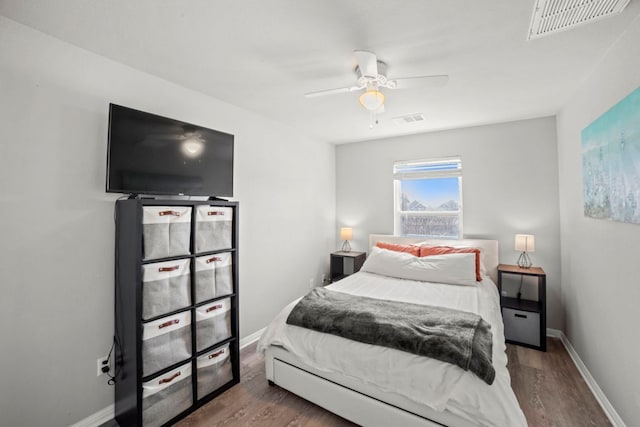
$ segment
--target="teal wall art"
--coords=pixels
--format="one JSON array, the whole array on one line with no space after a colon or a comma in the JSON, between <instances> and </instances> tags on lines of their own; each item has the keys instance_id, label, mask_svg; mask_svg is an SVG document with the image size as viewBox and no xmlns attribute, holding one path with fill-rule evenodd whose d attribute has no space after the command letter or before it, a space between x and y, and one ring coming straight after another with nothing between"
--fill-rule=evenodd
<instances>
[{"instance_id":1,"label":"teal wall art","mask_svg":"<svg viewBox=\"0 0 640 427\"><path fill-rule=\"evenodd\" d=\"M640 224L640 87L639 87L582 130L583 187L584 197L584 214L588 217L628 223Z\"/></svg>"}]
</instances>

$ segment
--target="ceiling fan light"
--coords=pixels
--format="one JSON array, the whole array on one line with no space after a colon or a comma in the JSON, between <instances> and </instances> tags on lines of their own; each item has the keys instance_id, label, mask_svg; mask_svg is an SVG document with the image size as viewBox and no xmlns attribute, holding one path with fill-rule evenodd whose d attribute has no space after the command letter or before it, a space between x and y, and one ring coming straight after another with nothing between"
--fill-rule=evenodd
<instances>
[{"instance_id":1,"label":"ceiling fan light","mask_svg":"<svg viewBox=\"0 0 640 427\"><path fill-rule=\"evenodd\" d=\"M360 104L367 110L374 111L381 107L384 103L385 97L383 93L375 89L371 89L366 91L360 95L359 100Z\"/></svg>"}]
</instances>

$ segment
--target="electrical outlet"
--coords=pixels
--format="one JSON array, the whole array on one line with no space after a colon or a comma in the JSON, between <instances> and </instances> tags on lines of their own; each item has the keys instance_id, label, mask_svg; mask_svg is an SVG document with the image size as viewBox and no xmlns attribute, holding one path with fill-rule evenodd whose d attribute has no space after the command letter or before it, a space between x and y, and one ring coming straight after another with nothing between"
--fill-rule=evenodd
<instances>
[{"instance_id":1,"label":"electrical outlet","mask_svg":"<svg viewBox=\"0 0 640 427\"><path fill-rule=\"evenodd\" d=\"M311 289L315 287L315 282L314 278L310 278L309 281L309 288Z\"/></svg>"},{"instance_id":2,"label":"electrical outlet","mask_svg":"<svg viewBox=\"0 0 640 427\"><path fill-rule=\"evenodd\" d=\"M107 357L102 357L97 359L97 375L98 377L108 372L109 372L110 368ZM104 368L108 369L105 371L102 369Z\"/></svg>"},{"instance_id":3,"label":"electrical outlet","mask_svg":"<svg viewBox=\"0 0 640 427\"><path fill-rule=\"evenodd\" d=\"M326 276L327 275L323 273L321 276L321 282L323 286L327 285L328 284Z\"/></svg>"}]
</instances>

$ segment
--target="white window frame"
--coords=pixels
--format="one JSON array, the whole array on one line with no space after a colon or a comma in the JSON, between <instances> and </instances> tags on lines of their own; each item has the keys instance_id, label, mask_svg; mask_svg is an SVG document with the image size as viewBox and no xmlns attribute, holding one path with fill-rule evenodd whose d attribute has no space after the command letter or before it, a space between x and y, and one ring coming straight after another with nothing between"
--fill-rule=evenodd
<instances>
[{"instance_id":1,"label":"white window frame","mask_svg":"<svg viewBox=\"0 0 640 427\"><path fill-rule=\"evenodd\" d=\"M422 236L430 238L440 238L461 239L463 235L463 209L462 178L462 161L460 156L452 156L450 157L403 161L394 161L393 169L394 189L394 234L399 236L403 235L401 231L401 215L410 213L416 216L458 216L459 220L458 236L452 237L423 234L410 236ZM419 179L450 178L453 177L458 177L459 195L459 211L402 211L400 194L401 192L401 181L406 180ZM458 168L450 170L439 170L411 172L402 172L396 170L407 166L426 165L451 164L457 162Z\"/></svg>"}]
</instances>

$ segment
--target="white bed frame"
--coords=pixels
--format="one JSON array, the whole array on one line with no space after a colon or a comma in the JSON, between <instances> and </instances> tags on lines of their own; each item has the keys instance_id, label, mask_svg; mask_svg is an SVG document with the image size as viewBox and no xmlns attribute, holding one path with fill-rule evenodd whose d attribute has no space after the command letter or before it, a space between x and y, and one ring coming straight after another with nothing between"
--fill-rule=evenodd
<instances>
[{"instance_id":1,"label":"white bed frame","mask_svg":"<svg viewBox=\"0 0 640 427\"><path fill-rule=\"evenodd\" d=\"M474 424L447 411L438 412L396 394L382 392L344 375L324 372L307 365L292 354L280 347L270 346L265 352L266 377L270 384L275 384L361 426L372 427L405 426L410 427L474 427ZM399 244L409 244L423 242L436 245L461 246L471 246L480 248L482 260L489 276L496 282L498 259L498 242L494 240L467 239L463 240L439 240L381 235L370 235L369 242L370 248L380 241Z\"/></svg>"}]
</instances>

